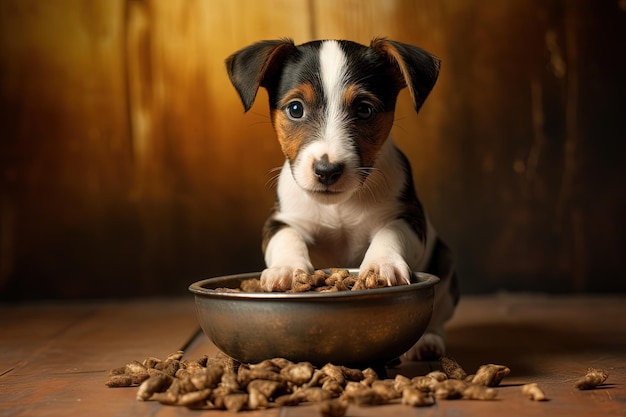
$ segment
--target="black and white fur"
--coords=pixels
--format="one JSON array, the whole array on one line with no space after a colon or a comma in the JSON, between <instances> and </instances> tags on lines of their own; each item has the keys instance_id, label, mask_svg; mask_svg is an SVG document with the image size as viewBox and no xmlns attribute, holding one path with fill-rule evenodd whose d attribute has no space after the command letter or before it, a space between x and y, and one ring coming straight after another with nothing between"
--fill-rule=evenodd
<instances>
[{"instance_id":1,"label":"black and white fur","mask_svg":"<svg viewBox=\"0 0 626 417\"><path fill-rule=\"evenodd\" d=\"M433 317L425 334L404 357L410 360L437 358L445 353L443 325L452 315L458 299L458 292L451 254L430 223L416 194L409 162L389 136L393 124L396 99L400 90L407 86L417 112L435 84L439 71L439 60L420 48L378 37L368 46L342 40L314 41L297 46L289 39L258 42L235 53L226 60L229 77L240 95L246 111L250 109L260 86L268 91L272 122L286 159L278 180L276 205L264 228L263 247L267 267L261 275L262 286L268 290L282 290L290 287L294 271L300 269L312 272L315 268L338 267L358 267L362 276L373 270L386 279L389 286L409 284L411 271L426 271L439 276Z\"/></svg>"}]
</instances>

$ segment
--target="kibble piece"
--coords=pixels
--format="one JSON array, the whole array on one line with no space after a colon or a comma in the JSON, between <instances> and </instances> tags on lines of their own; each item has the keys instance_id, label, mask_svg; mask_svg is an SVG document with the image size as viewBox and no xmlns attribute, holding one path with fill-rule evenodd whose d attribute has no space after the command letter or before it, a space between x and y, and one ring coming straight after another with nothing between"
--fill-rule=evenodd
<instances>
[{"instance_id":1,"label":"kibble piece","mask_svg":"<svg viewBox=\"0 0 626 417\"><path fill-rule=\"evenodd\" d=\"M427 375L425 376L420 376L412 378L410 382L410 386L419 390L423 392L433 392L438 382L441 382L436 379Z\"/></svg>"},{"instance_id":2,"label":"kibble piece","mask_svg":"<svg viewBox=\"0 0 626 417\"><path fill-rule=\"evenodd\" d=\"M239 366L238 375L238 381L241 387L246 387L250 381L257 379L269 380L274 381L284 381L284 377L278 373L273 371L261 368L256 368L252 369L246 366Z\"/></svg>"},{"instance_id":3,"label":"kibble piece","mask_svg":"<svg viewBox=\"0 0 626 417\"><path fill-rule=\"evenodd\" d=\"M208 397L209 397L211 393L211 389L207 389L202 390L198 391L189 392L179 395L176 404L183 406L192 406L196 404L205 402Z\"/></svg>"},{"instance_id":4,"label":"kibble piece","mask_svg":"<svg viewBox=\"0 0 626 417\"><path fill-rule=\"evenodd\" d=\"M607 371L603 369L588 368L586 375L575 382L575 387L581 390L593 389L605 382L609 375Z\"/></svg>"},{"instance_id":5,"label":"kibble piece","mask_svg":"<svg viewBox=\"0 0 626 417\"><path fill-rule=\"evenodd\" d=\"M312 282L311 278L307 272L301 269L297 269L294 273L294 275L290 292L303 292L310 291L312 288L311 282Z\"/></svg>"},{"instance_id":6,"label":"kibble piece","mask_svg":"<svg viewBox=\"0 0 626 417\"><path fill-rule=\"evenodd\" d=\"M380 405L388 403L388 400L374 389L365 387L363 390L348 395L343 398L347 400L351 403L353 403L358 406L369 406Z\"/></svg>"},{"instance_id":7,"label":"kibble piece","mask_svg":"<svg viewBox=\"0 0 626 417\"><path fill-rule=\"evenodd\" d=\"M190 377L190 382L199 390L207 388L216 388L221 379L224 372L223 368L219 366L213 365L214 366L209 366L202 371L197 373Z\"/></svg>"},{"instance_id":8,"label":"kibble piece","mask_svg":"<svg viewBox=\"0 0 626 417\"><path fill-rule=\"evenodd\" d=\"M358 369L350 368L343 366L340 367L340 368L344 376L345 376L346 380L359 382L358 381L364 380L364 376L362 371Z\"/></svg>"},{"instance_id":9,"label":"kibble piece","mask_svg":"<svg viewBox=\"0 0 626 417\"><path fill-rule=\"evenodd\" d=\"M435 404L435 398L430 393L426 393L414 388L407 387L402 390L402 404L403 404L415 407L429 406Z\"/></svg>"},{"instance_id":10,"label":"kibble piece","mask_svg":"<svg viewBox=\"0 0 626 417\"><path fill-rule=\"evenodd\" d=\"M225 370L229 370L236 371L238 364L235 360L222 352L218 352L214 357L208 358L205 365L208 369L209 366L218 366Z\"/></svg>"},{"instance_id":11,"label":"kibble piece","mask_svg":"<svg viewBox=\"0 0 626 417\"><path fill-rule=\"evenodd\" d=\"M330 268L330 271L331 275L338 274L340 277L345 278L349 276L350 276L350 272L348 270L344 269L334 268Z\"/></svg>"},{"instance_id":12,"label":"kibble piece","mask_svg":"<svg viewBox=\"0 0 626 417\"><path fill-rule=\"evenodd\" d=\"M132 376L123 374L124 375L112 375L105 383L105 385L112 388L123 387L128 387L136 385L136 381Z\"/></svg>"},{"instance_id":13,"label":"kibble piece","mask_svg":"<svg viewBox=\"0 0 626 417\"><path fill-rule=\"evenodd\" d=\"M303 397L303 400L309 402L319 402L327 400L333 398L333 393L324 389L320 387L310 387L308 388L304 388L298 391Z\"/></svg>"},{"instance_id":14,"label":"kibble piece","mask_svg":"<svg viewBox=\"0 0 626 417\"><path fill-rule=\"evenodd\" d=\"M247 390L248 392L248 408L252 410L262 409L269 407L269 402L268 397L259 390L253 387L249 386Z\"/></svg>"},{"instance_id":15,"label":"kibble piece","mask_svg":"<svg viewBox=\"0 0 626 417\"><path fill-rule=\"evenodd\" d=\"M383 278L377 273L373 271L370 271L366 277L365 280L365 285L367 289L371 289L382 288L387 286L387 281Z\"/></svg>"},{"instance_id":16,"label":"kibble piece","mask_svg":"<svg viewBox=\"0 0 626 417\"><path fill-rule=\"evenodd\" d=\"M153 393L150 399L166 405L174 405L178 403L178 395L173 393L168 390L169 391L161 392L157 392Z\"/></svg>"},{"instance_id":17,"label":"kibble piece","mask_svg":"<svg viewBox=\"0 0 626 417\"><path fill-rule=\"evenodd\" d=\"M432 371L425 375L427 377L429 377L435 379L435 380L440 382L449 378L448 377L445 372L439 371Z\"/></svg>"},{"instance_id":18,"label":"kibble piece","mask_svg":"<svg viewBox=\"0 0 626 417\"><path fill-rule=\"evenodd\" d=\"M454 358L448 357L441 357L441 364L445 373L449 379L463 380L467 377L467 373L465 371L461 366Z\"/></svg>"},{"instance_id":19,"label":"kibble piece","mask_svg":"<svg viewBox=\"0 0 626 417\"><path fill-rule=\"evenodd\" d=\"M237 412L243 409L246 405L248 401L248 394L244 393L231 393L224 396L223 399L224 405L227 410L233 412Z\"/></svg>"},{"instance_id":20,"label":"kibble piece","mask_svg":"<svg viewBox=\"0 0 626 417\"><path fill-rule=\"evenodd\" d=\"M150 399L154 393L159 392L165 391L172 383L172 377L164 374L156 374L142 382L138 389L136 396L137 400L146 401Z\"/></svg>"},{"instance_id":21,"label":"kibble piece","mask_svg":"<svg viewBox=\"0 0 626 417\"><path fill-rule=\"evenodd\" d=\"M394 389L399 392L401 393L405 387L410 386L411 384L411 379L407 378L407 377L400 374L398 374L394 379Z\"/></svg>"},{"instance_id":22,"label":"kibble piece","mask_svg":"<svg viewBox=\"0 0 626 417\"><path fill-rule=\"evenodd\" d=\"M282 385L282 383L278 381L273 381L267 380L257 379L249 382L247 386L248 391L252 390L256 390L269 399L274 397L276 393Z\"/></svg>"},{"instance_id":23,"label":"kibble piece","mask_svg":"<svg viewBox=\"0 0 626 417\"><path fill-rule=\"evenodd\" d=\"M343 372L340 367L332 364L328 363L321 368L322 373L323 372L331 379L342 385L345 383L345 377Z\"/></svg>"},{"instance_id":24,"label":"kibble piece","mask_svg":"<svg viewBox=\"0 0 626 417\"><path fill-rule=\"evenodd\" d=\"M300 362L300 363L288 365L280 371L280 375L284 377L286 381L293 383L295 385L301 385L307 382L312 378L314 369L311 363L305 362Z\"/></svg>"},{"instance_id":25,"label":"kibble piece","mask_svg":"<svg viewBox=\"0 0 626 417\"><path fill-rule=\"evenodd\" d=\"M289 407L290 406L296 406L301 402L303 401L303 397L298 395L290 394L285 394L278 397L274 400L275 404L282 407L283 406Z\"/></svg>"},{"instance_id":26,"label":"kibble piece","mask_svg":"<svg viewBox=\"0 0 626 417\"><path fill-rule=\"evenodd\" d=\"M488 364L489 365L484 365L479 368L474 376L471 381L474 384L481 385L489 387L494 387L499 385L503 378L510 374L510 369L504 365Z\"/></svg>"},{"instance_id":27,"label":"kibble piece","mask_svg":"<svg viewBox=\"0 0 626 417\"><path fill-rule=\"evenodd\" d=\"M378 375L375 370L371 368L367 368L362 371L363 376L363 380L360 382L367 386L371 386L374 382L378 380Z\"/></svg>"},{"instance_id":28,"label":"kibble piece","mask_svg":"<svg viewBox=\"0 0 626 417\"><path fill-rule=\"evenodd\" d=\"M163 361L156 364L154 369L159 370L173 377L175 376L180 366L179 360L168 357L167 359Z\"/></svg>"},{"instance_id":29,"label":"kibble piece","mask_svg":"<svg viewBox=\"0 0 626 417\"><path fill-rule=\"evenodd\" d=\"M344 391L343 385L338 383L337 381L330 379L327 380L322 383L322 389L332 393L334 396L338 396L342 394Z\"/></svg>"},{"instance_id":30,"label":"kibble piece","mask_svg":"<svg viewBox=\"0 0 626 417\"><path fill-rule=\"evenodd\" d=\"M319 409L321 417L342 417L346 414L348 407L348 403L340 399L336 399L332 400L327 400L320 403Z\"/></svg>"},{"instance_id":31,"label":"kibble piece","mask_svg":"<svg viewBox=\"0 0 626 417\"><path fill-rule=\"evenodd\" d=\"M133 360L125 366L125 373L128 374L140 374L147 373L147 368L141 363L137 361Z\"/></svg>"},{"instance_id":32,"label":"kibble piece","mask_svg":"<svg viewBox=\"0 0 626 417\"><path fill-rule=\"evenodd\" d=\"M246 279L248 280L243 280L240 285L240 289L244 292L252 293L255 292L265 292L260 283L260 279Z\"/></svg>"},{"instance_id":33,"label":"kibble piece","mask_svg":"<svg viewBox=\"0 0 626 417\"><path fill-rule=\"evenodd\" d=\"M363 279L357 279L351 289L353 291L366 290L367 288L365 284L365 280Z\"/></svg>"},{"instance_id":34,"label":"kibble piece","mask_svg":"<svg viewBox=\"0 0 626 417\"><path fill-rule=\"evenodd\" d=\"M237 375L233 372L228 371L222 374L220 385L229 393L237 392L240 391L240 386L238 382Z\"/></svg>"},{"instance_id":35,"label":"kibble piece","mask_svg":"<svg viewBox=\"0 0 626 417\"><path fill-rule=\"evenodd\" d=\"M379 380L374 382L371 386L372 389L387 401L391 401L392 400L400 397L402 391L399 391L394 388L394 384Z\"/></svg>"},{"instance_id":36,"label":"kibble piece","mask_svg":"<svg viewBox=\"0 0 626 417\"><path fill-rule=\"evenodd\" d=\"M441 399L455 399L463 397L463 393L469 384L464 381L457 379L449 379L440 382L436 384L434 392L435 397Z\"/></svg>"},{"instance_id":37,"label":"kibble piece","mask_svg":"<svg viewBox=\"0 0 626 417\"><path fill-rule=\"evenodd\" d=\"M489 388L482 385L470 384L462 391L462 398L472 400L491 400L495 399L497 395L497 391L492 388Z\"/></svg>"},{"instance_id":38,"label":"kibble piece","mask_svg":"<svg viewBox=\"0 0 626 417\"><path fill-rule=\"evenodd\" d=\"M328 275L322 270L317 270L310 276L311 285L315 287L321 287L327 285L326 282Z\"/></svg>"},{"instance_id":39,"label":"kibble piece","mask_svg":"<svg viewBox=\"0 0 626 417\"><path fill-rule=\"evenodd\" d=\"M184 355L184 351L180 350L169 354L166 358L166 360L173 360L180 361Z\"/></svg>"},{"instance_id":40,"label":"kibble piece","mask_svg":"<svg viewBox=\"0 0 626 417\"><path fill-rule=\"evenodd\" d=\"M526 384L521 387L522 393L528 396L531 400L536 401L547 401L547 398L544 393L542 389L538 387L537 383L529 383L531 384Z\"/></svg>"}]
</instances>

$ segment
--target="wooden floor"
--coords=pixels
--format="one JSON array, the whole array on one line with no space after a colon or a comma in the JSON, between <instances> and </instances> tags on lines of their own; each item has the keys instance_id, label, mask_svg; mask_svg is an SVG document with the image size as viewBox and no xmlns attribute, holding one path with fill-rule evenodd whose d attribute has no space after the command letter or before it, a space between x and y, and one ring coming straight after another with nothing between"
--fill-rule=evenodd
<instances>
[{"instance_id":1,"label":"wooden floor","mask_svg":"<svg viewBox=\"0 0 626 417\"><path fill-rule=\"evenodd\" d=\"M498 400L489 402L454 400L440 401L433 407L416 409L397 404L369 408L350 406L347 416L500 416L626 416L626 295L618 296L557 297L503 294L483 297L465 297L460 304L455 317L448 327L448 351L470 372L486 362L508 365L512 371L498 390ZM0 416L199 416L228 416L233 414L221 411L196 411L135 400L136 388L108 388L103 385L109 369L123 365L133 359L141 360L149 356L163 357L175 350L186 348L186 356L194 358L217 351L203 334L198 334L193 299L186 299L44 304L0 306ZM606 384L595 390L579 391L572 384L588 367L601 367L611 372ZM243 416L318 416L317 406L303 405L297 407L244 412ZM399 373L411 377L437 367L438 363L403 363L397 368L389 370L390 376ZM551 401L533 403L521 394L519 385L537 381Z\"/></svg>"}]
</instances>

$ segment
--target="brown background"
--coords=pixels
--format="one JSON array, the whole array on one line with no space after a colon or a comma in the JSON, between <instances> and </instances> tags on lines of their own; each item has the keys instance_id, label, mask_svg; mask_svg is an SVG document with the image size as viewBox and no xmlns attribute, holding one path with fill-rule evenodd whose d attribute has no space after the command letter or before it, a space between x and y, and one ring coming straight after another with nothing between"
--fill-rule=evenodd
<instances>
[{"instance_id":1,"label":"brown background","mask_svg":"<svg viewBox=\"0 0 626 417\"><path fill-rule=\"evenodd\" d=\"M0 293L1 299L139 296L186 293L187 284L199 278L262 269L259 230L273 202L272 169L283 162L267 116L265 92L246 115L224 72L223 60L230 53L256 40L289 36L299 43L319 38L346 38L365 43L379 35L422 46L443 60L441 78L418 117L412 112L407 91L401 95L393 135L412 161L417 189L435 224L457 253L463 292L470 293L506 290L563 292L624 291L625 212L626 56L626 2L586 0L425 0L421 1L261 0L209 1L169 0L1 0L0 5Z\"/></svg>"}]
</instances>

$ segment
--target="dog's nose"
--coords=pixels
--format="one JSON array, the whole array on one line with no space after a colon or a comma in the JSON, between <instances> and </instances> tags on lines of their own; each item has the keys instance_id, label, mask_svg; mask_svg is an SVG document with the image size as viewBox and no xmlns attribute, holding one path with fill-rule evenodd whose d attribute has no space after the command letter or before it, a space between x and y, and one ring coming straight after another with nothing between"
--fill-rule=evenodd
<instances>
[{"instance_id":1,"label":"dog's nose","mask_svg":"<svg viewBox=\"0 0 626 417\"><path fill-rule=\"evenodd\" d=\"M344 168L344 164L340 163L333 163L329 162L328 157L315 161L313 168L319 182L325 186L329 186L333 184L338 181L343 172Z\"/></svg>"}]
</instances>

